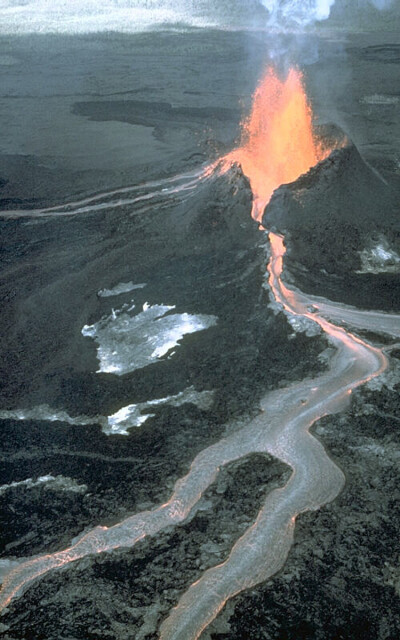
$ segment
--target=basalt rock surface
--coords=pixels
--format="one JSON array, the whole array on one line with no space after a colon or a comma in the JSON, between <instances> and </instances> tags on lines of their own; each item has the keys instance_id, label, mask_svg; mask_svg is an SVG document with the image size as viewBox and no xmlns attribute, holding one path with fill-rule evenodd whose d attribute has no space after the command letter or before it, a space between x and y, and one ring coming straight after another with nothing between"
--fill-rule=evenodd
<instances>
[{"instance_id":1,"label":"basalt rock surface","mask_svg":"<svg viewBox=\"0 0 400 640\"><path fill-rule=\"evenodd\" d=\"M161 620L177 602L182 592L208 568L223 561L238 537L251 525L267 492L285 483L290 475L289 468L267 455L252 455L223 469L217 480L205 494L193 516L184 525L159 533L155 538L147 538L132 549L124 549L97 557L90 557L67 567L61 572L53 572L29 590L25 599L25 609L21 609L17 602L2 619L7 640L22 640L29 636L33 640L40 640L45 633L47 640L57 640L61 638L90 639L107 638L115 640L158 639L157 628ZM33 612L26 617L26 609Z\"/></svg>"},{"instance_id":2,"label":"basalt rock surface","mask_svg":"<svg viewBox=\"0 0 400 640\"><path fill-rule=\"evenodd\" d=\"M392 308L394 299L398 298L393 291L400 293L397 274L383 272L373 277L369 274L358 273L362 268L360 252L380 237L397 253L400 249L399 234L399 207L400 183L394 175L389 182L377 174L362 158L354 145L348 144L342 148L334 150L329 157L293 183L282 186L276 190L265 212L263 220L264 226L284 233L288 249L285 264L286 272L290 272L303 290L364 307L379 305L383 308ZM379 303L373 294L379 288Z\"/></svg>"},{"instance_id":3,"label":"basalt rock surface","mask_svg":"<svg viewBox=\"0 0 400 640\"><path fill-rule=\"evenodd\" d=\"M346 486L339 497L316 513L310 512L299 516L295 531L295 540L285 567L276 577L264 585L237 596L213 624L204 638L215 640L327 640L363 640L370 637L379 640L396 640L400 626L400 574L398 566L398 541L400 533L399 500L398 494L400 443L397 415L399 408L398 385L391 389L383 388L378 392L369 390L357 391L348 414L322 418L313 431L327 448L335 461L346 474Z\"/></svg>"},{"instance_id":4,"label":"basalt rock surface","mask_svg":"<svg viewBox=\"0 0 400 640\"><path fill-rule=\"evenodd\" d=\"M196 454L221 436L227 423L258 411L258 399L265 390L323 368L316 356L324 347L323 338L308 339L303 333L288 339L292 331L283 317L276 318L268 306L269 298L263 287L266 262L265 239L250 216L251 195L248 183L236 166L224 176L214 175L198 184L190 195L155 196L150 211L138 213L129 207L40 220L3 220L4 262L1 292L9 301L2 315L2 409L27 409L44 404L73 416L82 415L93 419L93 424L77 425L40 419L3 419L0 438L4 454L0 485L50 474L70 477L87 486L87 493L62 495L39 488L16 487L4 494L2 554L20 557L63 548L86 527L118 522L147 502L154 507L168 499L174 482L185 473ZM150 365L121 376L98 372L95 345L81 334L82 326L133 302L138 311L146 303L175 304L178 312L214 314L218 323L206 331L186 336L174 353ZM163 405L151 408L152 417L140 428L132 428L127 436L106 436L96 421L97 415L109 415L129 404L171 396L190 386L214 392L214 402L210 412L188 403L178 407ZM110 298L98 296L98 291L129 280L146 283L146 287Z\"/></svg>"}]
</instances>

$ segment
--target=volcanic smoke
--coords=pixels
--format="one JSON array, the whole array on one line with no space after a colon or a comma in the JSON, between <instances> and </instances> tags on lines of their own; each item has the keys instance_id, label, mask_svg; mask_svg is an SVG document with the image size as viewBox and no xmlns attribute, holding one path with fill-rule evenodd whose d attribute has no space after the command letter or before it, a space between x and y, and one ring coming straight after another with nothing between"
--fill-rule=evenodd
<instances>
[{"instance_id":1,"label":"volcanic smoke","mask_svg":"<svg viewBox=\"0 0 400 640\"><path fill-rule=\"evenodd\" d=\"M236 163L240 164L245 175L249 179L253 195L252 217L261 223L264 210L276 188L283 184L292 182L319 162L327 157L331 151L318 142L314 136L312 122L312 110L306 95L302 73L295 68L290 69L285 80L281 80L274 69L270 66L255 92L250 116L243 122L241 146L224 157L224 167Z\"/></svg>"}]
</instances>

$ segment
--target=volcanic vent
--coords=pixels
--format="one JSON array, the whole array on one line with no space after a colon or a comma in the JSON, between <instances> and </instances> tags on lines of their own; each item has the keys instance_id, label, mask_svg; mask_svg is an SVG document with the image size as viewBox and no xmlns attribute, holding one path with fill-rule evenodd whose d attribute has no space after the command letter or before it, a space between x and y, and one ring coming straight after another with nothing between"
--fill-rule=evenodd
<instances>
[{"instance_id":1,"label":"volcanic vent","mask_svg":"<svg viewBox=\"0 0 400 640\"><path fill-rule=\"evenodd\" d=\"M251 112L248 118L243 122L241 145L224 158L224 163L239 163L250 182L253 194L253 204L252 217L261 223L264 210L274 192L280 185L292 182L330 154L331 150L315 137L313 130L312 111L305 91L303 75L297 68L291 68L285 79L281 79L273 67L269 67L254 94Z\"/></svg>"}]
</instances>

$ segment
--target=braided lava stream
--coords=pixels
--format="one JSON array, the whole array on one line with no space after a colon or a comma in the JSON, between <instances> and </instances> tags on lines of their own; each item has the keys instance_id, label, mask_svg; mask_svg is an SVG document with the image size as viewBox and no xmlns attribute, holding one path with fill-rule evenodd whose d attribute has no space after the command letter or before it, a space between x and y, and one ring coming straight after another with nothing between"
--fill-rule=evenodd
<instances>
[{"instance_id":1,"label":"braided lava stream","mask_svg":"<svg viewBox=\"0 0 400 640\"><path fill-rule=\"evenodd\" d=\"M161 625L159 637L163 640L195 640L217 615L228 599L243 590L266 580L283 566L292 543L296 516L307 510L316 510L337 496L344 484L344 475L328 456L320 442L310 434L309 429L320 417L345 409L353 389L384 372L388 365L388 359L382 351L331 322L330 318L355 326L400 336L400 316L376 312L360 311L321 299L316 299L286 287L281 278L285 251L284 238L276 233L268 233L271 252L268 268L270 296L289 318L300 317L318 325L336 349L328 370L317 377L299 382L265 395L261 401L261 412L244 426L199 453L193 461L187 475L178 480L169 501L153 510L136 514L111 527L99 526L75 539L69 547L61 551L16 562L5 578L0 596L0 608L5 608L40 576L89 555L131 546L145 537L154 535L168 526L183 522L209 486L214 482L221 467L252 453L269 453L290 466L293 471L286 485L269 493L254 523L238 540L224 562L207 570L198 581L191 585ZM234 162L240 162L245 174L249 177L253 192L253 216L260 221L264 207L276 187L282 182L292 180L326 155L312 140L311 115L299 72L291 71L286 81L282 83L270 69L256 93L253 111L245 126L244 141L241 147L222 159L222 170ZM288 163L288 153L299 155L302 143L293 142L297 129L305 124L308 132L299 132L301 141L306 140L308 150L303 163L293 160L293 170L275 172L275 182L269 182L264 191L259 172L253 177L251 171L264 144L266 152L276 147L278 135L270 130L272 120L280 126L287 116L284 137L290 147L280 145ZM263 116L262 95L266 98L267 120ZM262 172L270 170L271 155ZM277 115L271 101L280 109Z\"/></svg>"}]
</instances>

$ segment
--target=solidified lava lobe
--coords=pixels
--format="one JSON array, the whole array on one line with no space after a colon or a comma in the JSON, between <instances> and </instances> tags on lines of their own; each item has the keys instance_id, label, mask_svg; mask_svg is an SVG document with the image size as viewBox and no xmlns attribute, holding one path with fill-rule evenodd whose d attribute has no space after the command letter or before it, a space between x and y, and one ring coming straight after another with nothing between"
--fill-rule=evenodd
<instances>
[{"instance_id":1,"label":"solidified lava lobe","mask_svg":"<svg viewBox=\"0 0 400 640\"><path fill-rule=\"evenodd\" d=\"M290 69L285 80L281 80L274 69L270 66L261 81L254 94L250 116L243 122L241 145L226 156L224 160L227 164L238 163L249 180L253 194L253 204L252 217L259 222L274 190L283 184L290 183L326 157L331 151L318 142L313 134L312 111L304 88L302 72L295 68Z\"/></svg>"}]
</instances>

